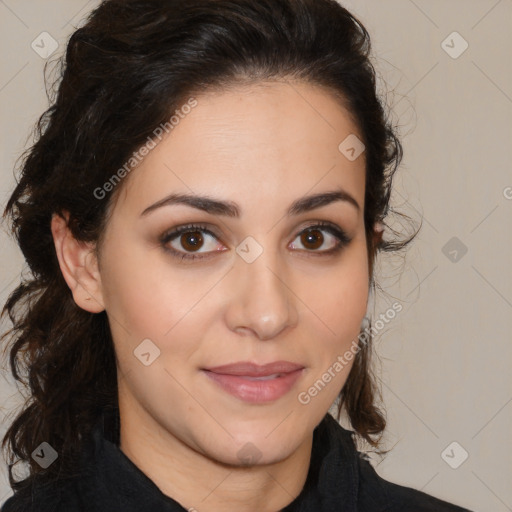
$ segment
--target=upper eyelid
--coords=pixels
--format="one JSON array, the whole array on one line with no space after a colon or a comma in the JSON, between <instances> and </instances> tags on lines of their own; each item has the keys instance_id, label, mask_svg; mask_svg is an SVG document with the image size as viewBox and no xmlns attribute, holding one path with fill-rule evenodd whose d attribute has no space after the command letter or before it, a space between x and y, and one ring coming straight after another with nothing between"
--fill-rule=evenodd
<instances>
[{"instance_id":1,"label":"upper eyelid","mask_svg":"<svg viewBox=\"0 0 512 512\"><path fill-rule=\"evenodd\" d=\"M220 238L215 232L205 225L185 225L179 226L165 231L161 237L162 240L169 240L180 235L181 234L189 232L193 232L194 230L208 233L210 235L216 238Z\"/></svg>"}]
</instances>

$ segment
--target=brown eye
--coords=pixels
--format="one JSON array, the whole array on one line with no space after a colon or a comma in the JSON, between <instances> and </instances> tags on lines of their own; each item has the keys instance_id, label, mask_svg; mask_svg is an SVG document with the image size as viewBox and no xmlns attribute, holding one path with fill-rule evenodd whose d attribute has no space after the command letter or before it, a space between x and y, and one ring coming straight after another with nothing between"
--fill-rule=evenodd
<instances>
[{"instance_id":1,"label":"brown eye","mask_svg":"<svg viewBox=\"0 0 512 512\"><path fill-rule=\"evenodd\" d=\"M294 241L291 247L294 249L301 249L311 255L331 255L339 252L352 241L343 230L334 224L326 222L320 222L320 223L310 226L299 233L296 238L299 242Z\"/></svg>"},{"instance_id":2,"label":"brown eye","mask_svg":"<svg viewBox=\"0 0 512 512\"><path fill-rule=\"evenodd\" d=\"M160 238L160 242L164 250L181 261L187 260L204 259L212 256L218 252L222 252L222 245L218 240L218 236L210 230L205 225L187 225L179 227L169 232L164 233Z\"/></svg>"},{"instance_id":3,"label":"brown eye","mask_svg":"<svg viewBox=\"0 0 512 512\"><path fill-rule=\"evenodd\" d=\"M191 231L185 233L181 235L180 240L181 246L187 251L193 251L201 248L204 242L204 238L199 231Z\"/></svg>"},{"instance_id":4,"label":"brown eye","mask_svg":"<svg viewBox=\"0 0 512 512\"><path fill-rule=\"evenodd\" d=\"M301 235L301 241L304 246L308 249L316 249L322 246L323 242L324 242L324 238L320 230L316 229L311 229L304 231Z\"/></svg>"}]
</instances>

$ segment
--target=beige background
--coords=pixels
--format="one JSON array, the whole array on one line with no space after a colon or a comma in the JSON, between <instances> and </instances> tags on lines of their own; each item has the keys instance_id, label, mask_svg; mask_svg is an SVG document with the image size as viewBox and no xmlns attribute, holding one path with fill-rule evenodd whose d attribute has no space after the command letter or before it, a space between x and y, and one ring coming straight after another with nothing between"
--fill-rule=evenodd
<instances>
[{"instance_id":1,"label":"beige background","mask_svg":"<svg viewBox=\"0 0 512 512\"><path fill-rule=\"evenodd\" d=\"M404 260L386 258L379 267L380 283L390 295L377 295L375 313L384 312L395 299L405 306L380 337L376 345L380 358L379 370L388 417L385 447L394 449L376 466L379 473L389 480L418 489L477 511L503 512L512 510L512 433L512 342L512 174L510 166L512 159L512 58L512 0L347 0L341 2L362 20L373 38L376 67L387 84L387 102L392 105L403 136L405 159L396 181L395 206L418 219L423 216L423 229ZM44 30L60 43L52 59L63 51L67 37L98 0L0 0L0 51L1 161L0 196L3 208L14 184L12 166L24 147L31 128L48 103L43 88L43 59L30 46ZM23 263L16 245L1 232L0 298L2 305L19 278ZM20 400L10 376L4 373L0 385L3 418ZM0 504L12 493L7 484L5 467L0 474ZM456 470L449 466L460 461L465 449L469 456ZM470 45L459 57L465 41ZM5 418L0 433L6 429Z\"/></svg>"}]
</instances>

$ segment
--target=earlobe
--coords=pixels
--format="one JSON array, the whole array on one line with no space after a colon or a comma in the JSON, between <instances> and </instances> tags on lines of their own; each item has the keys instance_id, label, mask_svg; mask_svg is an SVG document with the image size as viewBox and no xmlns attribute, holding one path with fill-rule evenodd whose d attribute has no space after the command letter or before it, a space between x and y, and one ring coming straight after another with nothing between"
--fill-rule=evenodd
<instances>
[{"instance_id":1,"label":"earlobe","mask_svg":"<svg viewBox=\"0 0 512 512\"><path fill-rule=\"evenodd\" d=\"M100 274L98 268L98 262L94 251L95 244L76 240L72 234L68 226L69 214L65 211L62 216L58 214L53 214L51 222L51 229L57 256L62 274L72 293L75 303L81 308L92 313L99 313L105 309L103 299Z\"/></svg>"}]
</instances>

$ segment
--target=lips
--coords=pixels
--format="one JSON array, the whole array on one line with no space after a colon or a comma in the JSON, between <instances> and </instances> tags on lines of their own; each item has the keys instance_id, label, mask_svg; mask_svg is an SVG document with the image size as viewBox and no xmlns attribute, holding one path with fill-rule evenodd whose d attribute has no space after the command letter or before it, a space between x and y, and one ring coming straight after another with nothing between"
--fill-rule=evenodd
<instances>
[{"instance_id":1,"label":"lips","mask_svg":"<svg viewBox=\"0 0 512 512\"><path fill-rule=\"evenodd\" d=\"M304 368L302 365L285 361L279 361L261 365L248 362L241 362L204 369L204 374L224 391L246 402L257 404L274 401L280 398L289 392L303 373Z\"/></svg>"},{"instance_id":2,"label":"lips","mask_svg":"<svg viewBox=\"0 0 512 512\"><path fill-rule=\"evenodd\" d=\"M259 365L249 362L239 362L227 365L220 366L204 369L208 371L219 374L228 375L250 377L258 378L259 377L268 377L274 375L279 375L293 372L302 369L302 365L297 364L285 361L278 361L263 365Z\"/></svg>"}]
</instances>

